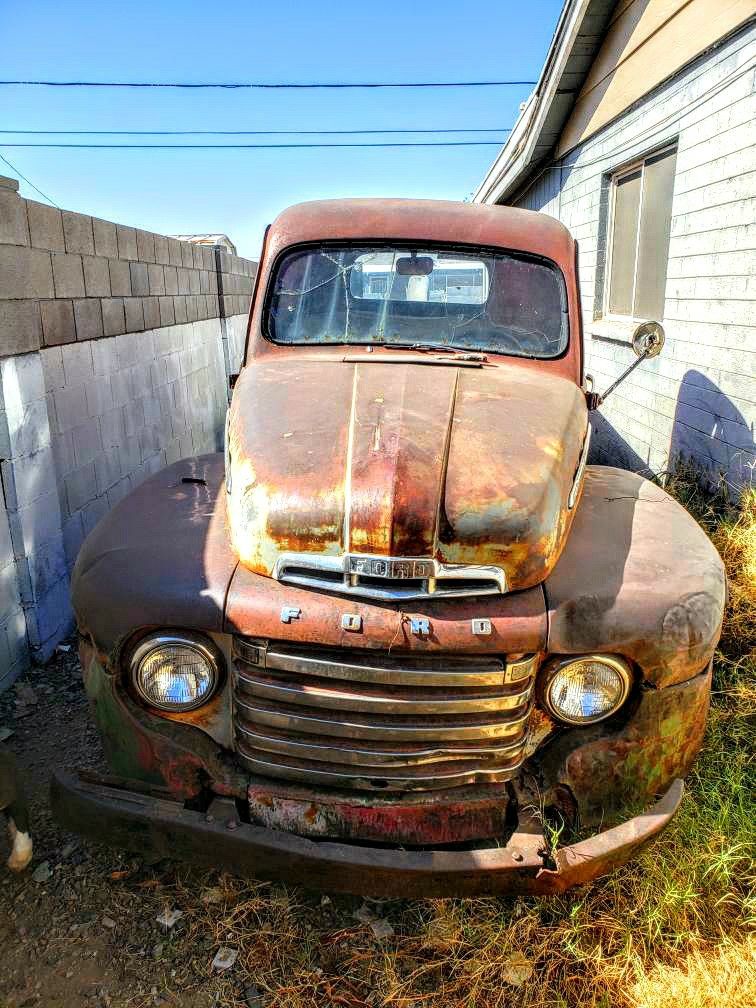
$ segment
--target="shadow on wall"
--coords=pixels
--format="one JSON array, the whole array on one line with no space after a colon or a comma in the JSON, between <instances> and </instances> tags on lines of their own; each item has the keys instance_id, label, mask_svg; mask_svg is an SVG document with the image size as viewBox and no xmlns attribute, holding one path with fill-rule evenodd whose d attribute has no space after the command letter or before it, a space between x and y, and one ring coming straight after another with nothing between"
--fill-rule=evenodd
<instances>
[{"instance_id":1,"label":"shadow on wall","mask_svg":"<svg viewBox=\"0 0 756 1008\"><path fill-rule=\"evenodd\" d=\"M705 375L691 368L684 376L679 387L668 451L668 470L673 472L680 461L692 461L699 467L712 488L724 485L731 496L737 497L744 488L754 485L756 470L756 444L753 427L728 397ZM660 477L662 473L653 471L646 460L638 454L600 412L594 412L591 418L594 433L589 461L594 464L613 465L639 473L649 478Z\"/></svg>"}]
</instances>

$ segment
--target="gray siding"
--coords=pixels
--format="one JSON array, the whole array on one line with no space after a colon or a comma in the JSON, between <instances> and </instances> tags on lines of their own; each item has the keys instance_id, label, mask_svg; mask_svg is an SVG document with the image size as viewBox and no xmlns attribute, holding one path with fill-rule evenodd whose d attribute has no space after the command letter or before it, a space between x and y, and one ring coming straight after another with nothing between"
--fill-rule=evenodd
<instances>
[{"instance_id":1,"label":"gray siding","mask_svg":"<svg viewBox=\"0 0 756 1008\"><path fill-rule=\"evenodd\" d=\"M598 457L607 460L621 447L628 465L661 473L678 454L693 456L709 468L714 479L723 471L735 487L752 481L756 457L754 426L756 419L756 147L753 57L756 53L756 28L751 26L699 60L536 179L516 204L561 218L579 242L581 299L586 333L587 367L599 390L609 385L633 358L626 343L630 327L600 319L609 173L668 142L678 142L664 315L667 342L662 356L641 366L603 406L597 424Z\"/></svg>"}]
</instances>

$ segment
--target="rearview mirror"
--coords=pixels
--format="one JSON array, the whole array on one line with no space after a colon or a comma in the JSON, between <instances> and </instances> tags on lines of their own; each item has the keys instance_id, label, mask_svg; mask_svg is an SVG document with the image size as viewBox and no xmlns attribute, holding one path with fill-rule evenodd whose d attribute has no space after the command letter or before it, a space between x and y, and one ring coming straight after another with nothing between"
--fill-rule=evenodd
<instances>
[{"instance_id":1,"label":"rearview mirror","mask_svg":"<svg viewBox=\"0 0 756 1008\"><path fill-rule=\"evenodd\" d=\"M660 323L655 321L647 321L639 325L632 334L631 341L632 348L637 358L603 394L590 391L586 392L586 399L589 410L596 410L605 400L629 375L633 370L645 360L655 357L661 352L665 339L664 329Z\"/></svg>"},{"instance_id":2,"label":"rearview mirror","mask_svg":"<svg viewBox=\"0 0 756 1008\"><path fill-rule=\"evenodd\" d=\"M407 257L403 257L396 260L395 268L398 275L407 276L428 276L432 273L434 264L431 256L419 256L412 255Z\"/></svg>"}]
</instances>

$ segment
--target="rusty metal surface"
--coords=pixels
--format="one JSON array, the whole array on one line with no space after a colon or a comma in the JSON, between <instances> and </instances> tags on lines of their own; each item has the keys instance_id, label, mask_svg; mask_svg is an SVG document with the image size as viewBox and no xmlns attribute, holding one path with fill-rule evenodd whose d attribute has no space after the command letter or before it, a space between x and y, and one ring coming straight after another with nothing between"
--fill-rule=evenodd
<instances>
[{"instance_id":1,"label":"rusty metal surface","mask_svg":"<svg viewBox=\"0 0 756 1008\"><path fill-rule=\"evenodd\" d=\"M461 851L438 850L424 851L390 850L310 839L233 820L233 827L170 801L82 779L75 771L57 770L51 784L53 812L64 827L119 847L145 854L187 860L257 878L286 878L312 889L347 892L382 898L440 897L515 892L538 894L559 892L613 870L633 856L642 845L666 827L682 797L682 781L675 781L663 799L647 812L611 830L557 853L556 866L547 868L542 836L516 832L504 846Z\"/></svg>"},{"instance_id":2,"label":"rusty metal surface","mask_svg":"<svg viewBox=\"0 0 756 1008\"><path fill-rule=\"evenodd\" d=\"M314 359L307 349L287 348L286 358L256 361L245 368L236 384L229 425L232 488L228 507L233 542L243 564L257 573L271 575L282 552L434 558L444 564L490 565L504 570L509 591L539 584L554 566L575 512L568 505L587 427L586 399L574 383L548 373L534 372L510 361L497 361L471 373L453 366L426 368L420 355L415 362L352 364L335 355Z\"/></svg>"},{"instance_id":3,"label":"rusty metal surface","mask_svg":"<svg viewBox=\"0 0 756 1008\"><path fill-rule=\"evenodd\" d=\"M702 745L710 699L711 667L689 681L662 689L643 689L636 708L625 724L615 728L605 725L564 731L535 755L534 760L549 788L565 784L577 802L583 824L600 824L610 814L623 808L641 806L669 787L672 781L687 774Z\"/></svg>"},{"instance_id":4,"label":"rusty metal surface","mask_svg":"<svg viewBox=\"0 0 756 1008\"><path fill-rule=\"evenodd\" d=\"M553 361L522 362L527 369L561 375L580 385L582 374L579 303L575 263L575 242L562 224L544 214L512 208L445 201L393 199L347 199L310 202L291 207L280 214L268 230L258 273L258 285L251 311L246 362L252 355L281 356L289 353L263 339L261 329L264 296L272 267L279 255L290 246L303 243L339 240L414 240L510 250L548 258L559 266L565 277L571 338L567 354Z\"/></svg>"},{"instance_id":5,"label":"rusty metal surface","mask_svg":"<svg viewBox=\"0 0 756 1008\"><path fill-rule=\"evenodd\" d=\"M548 651L552 654L584 654L599 651L621 654L639 665L646 680L660 687L690 679L709 663L718 642L724 610L726 586L722 561L706 535L686 510L659 487L634 473L602 466L588 466L583 491L572 528L559 561L544 584L549 613Z\"/></svg>"},{"instance_id":6,"label":"rusty metal surface","mask_svg":"<svg viewBox=\"0 0 756 1008\"><path fill-rule=\"evenodd\" d=\"M229 542L224 493L219 493L224 476L223 455L214 454L181 461L164 469L141 484L101 520L82 545L72 576L72 600L80 630L93 638L99 649L112 656L131 634L143 627L180 627L209 631L222 631L225 593L238 560Z\"/></svg>"}]
</instances>

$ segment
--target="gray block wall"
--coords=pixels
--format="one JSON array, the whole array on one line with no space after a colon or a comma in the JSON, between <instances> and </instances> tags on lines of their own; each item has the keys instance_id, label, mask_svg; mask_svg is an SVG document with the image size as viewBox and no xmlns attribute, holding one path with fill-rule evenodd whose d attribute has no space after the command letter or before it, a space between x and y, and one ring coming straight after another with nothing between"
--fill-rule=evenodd
<instances>
[{"instance_id":1,"label":"gray block wall","mask_svg":"<svg viewBox=\"0 0 756 1008\"><path fill-rule=\"evenodd\" d=\"M580 283L589 370L599 391L607 388L633 359L628 342L632 324L602 318L609 173L671 141L678 143L663 324L668 338L662 355L645 363L606 401L596 419L596 460L661 473L680 455L694 458L709 471L713 483L723 474L734 492L753 481L756 464L756 278L752 269L756 242L756 134L753 127L756 29L752 24L692 64L540 176L516 203L554 215L568 226L579 243Z\"/></svg>"},{"instance_id":2,"label":"gray block wall","mask_svg":"<svg viewBox=\"0 0 756 1008\"><path fill-rule=\"evenodd\" d=\"M66 211L18 197L16 180L0 178L0 544L0 690L33 660L44 661L72 627L68 580L81 542L102 516L145 477L180 458L221 448L228 389L228 374L238 370L256 263L209 248Z\"/></svg>"}]
</instances>

